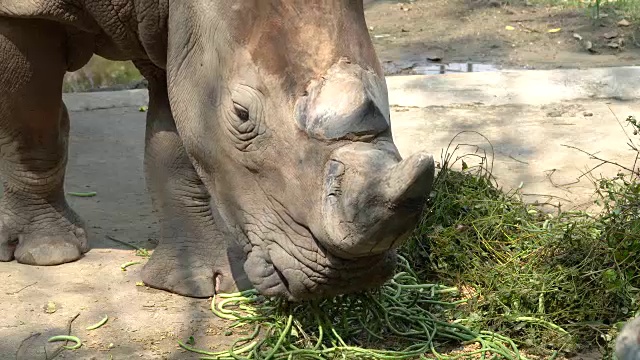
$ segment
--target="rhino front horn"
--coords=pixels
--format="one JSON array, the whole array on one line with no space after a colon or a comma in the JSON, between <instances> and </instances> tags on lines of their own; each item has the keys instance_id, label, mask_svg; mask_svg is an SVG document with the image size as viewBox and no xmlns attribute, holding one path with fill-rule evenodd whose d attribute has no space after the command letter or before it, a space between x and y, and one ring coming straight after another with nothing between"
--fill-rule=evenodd
<instances>
[{"instance_id":1,"label":"rhino front horn","mask_svg":"<svg viewBox=\"0 0 640 360\"><path fill-rule=\"evenodd\" d=\"M420 202L419 206L421 207L426 199L433 183L435 168L433 157L428 154L420 152L415 154L395 165L391 168L388 174L381 184L384 196L392 206L400 207L414 201Z\"/></svg>"},{"instance_id":2,"label":"rhino front horn","mask_svg":"<svg viewBox=\"0 0 640 360\"><path fill-rule=\"evenodd\" d=\"M419 152L402 161L393 143L377 144L355 143L336 150L328 164L325 175L325 197L323 207L323 219L326 236L324 245L338 256L352 258L380 254L398 247L410 234L418 222L424 205L432 188L435 171L433 156Z\"/></svg>"}]
</instances>

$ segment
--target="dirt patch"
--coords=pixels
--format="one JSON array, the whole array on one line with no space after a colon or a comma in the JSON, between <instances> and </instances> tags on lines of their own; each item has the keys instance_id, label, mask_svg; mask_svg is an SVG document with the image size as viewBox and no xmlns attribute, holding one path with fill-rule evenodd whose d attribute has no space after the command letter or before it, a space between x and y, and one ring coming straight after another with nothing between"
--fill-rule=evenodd
<instances>
[{"instance_id":1,"label":"dirt patch","mask_svg":"<svg viewBox=\"0 0 640 360\"><path fill-rule=\"evenodd\" d=\"M366 3L366 18L376 50L388 74L417 74L416 67L434 62L427 59L437 59L436 64L458 63L491 64L498 68L534 69L577 68L636 65L640 64L640 33L636 24L630 21L629 27L617 25L623 16L614 12L605 13L609 15L594 22L585 9L569 9L558 6L529 6L523 1L512 1L510 6L497 1L477 0L433 0L397 1L373 0ZM592 46L590 51L585 48L585 41L591 42ZM465 66L459 69L453 67L452 71L469 71ZM477 67L471 71L495 70ZM608 47L611 42L619 44L617 48Z\"/></svg>"}]
</instances>

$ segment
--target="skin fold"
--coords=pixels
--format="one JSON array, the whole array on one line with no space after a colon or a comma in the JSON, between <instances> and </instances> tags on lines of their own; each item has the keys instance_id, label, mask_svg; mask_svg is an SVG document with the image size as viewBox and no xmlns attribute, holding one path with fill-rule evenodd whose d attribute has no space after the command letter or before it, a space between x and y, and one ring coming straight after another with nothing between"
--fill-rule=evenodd
<instances>
[{"instance_id":1,"label":"skin fold","mask_svg":"<svg viewBox=\"0 0 640 360\"><path fill-rule=\"evenodd\" d=\"M433 157L421 152L403 160L392 140L386 82L367 30L362 1L344 0L177 0L0 0L0 166L5 192L0 204L0 260L36 265L55 265L77 260L89 249L89 236L80 217L67 205L63 189L68 144L69 118L61 96L63 75L80 68L95 54L114 60L131 60L149 82L150 101L146 127L144 163L147 187L160 219L161 241L143 270L143 281L150 286L191 297L208 297L217 292L255 288L265 295L281 296L294 301L359 291L384 283L395 270L395 251L415 227L434 180Z\"/></svg>"}]
</instances>

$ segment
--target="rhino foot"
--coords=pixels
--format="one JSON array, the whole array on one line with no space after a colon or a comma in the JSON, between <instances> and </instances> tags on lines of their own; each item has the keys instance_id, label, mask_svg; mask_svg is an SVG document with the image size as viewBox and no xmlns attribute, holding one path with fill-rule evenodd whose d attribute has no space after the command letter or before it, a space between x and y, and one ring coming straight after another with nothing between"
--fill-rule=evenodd
<instances>
[{"instance_id":1,"label":"rhino foot","mask_svg":"<svg viewBox=\"0 0 640 360\"><path fill-rule=\"evenodd\" d=\"M157 247L151 258L142 271L142 281L150 287L186 296L197 298L205 298L213 296L217 293L229 293L252 288L241 267L243 262L231 261L235 256L228 252L226 248L220 247L222 252L214 250L199 241L192 239L173 240ZM237 264L238 269L232 269L231 263ZM186 245L184 246L176 246L176 242ZM197 247L200 243L203 247Z\"/></svg>"},{"instance_id":2,"label":"rhino foot","mask_svg":"<svg viewBox=\"0 0 640 360\"><path fill-rule=\"evenodd\" d=\"M15 258L19 263L34 265L55 265L72 262L78 259L89 250L87 235L79 218L68 206L65 201L60 205L47 203L41 204L32 209L28 207L20 207L9 210L6 201L0 207L0 248L0 261L10 261Z\"/></svg>"},{"instance_id":3,"label":"rhino foot","mask_svg":"<svg viewBox=\"0 0 640 360\"><path fill-rule=\"evenodd\" d=\"M154 252L152 259L145 265L142 271L142 279L145 284L153 288L164 290L182 295L199 298L206 298L214 295L215 291L215 274L212 268L203 264L189 264L191 260L186 256L181 256L173 257L167 256L168 251L158 247Z\"/></svg>"},{"instance_id":4,"label":"rhino foot","mask_svg":"<svg viewBox=\"0 0 640 360\"><path fill-rule=\"evenodd\" d=\"M24 264L37 265L55 265L72 262L80 258L84 252L88 250L86 246L87 240L83 230L79 228L74 232L68 232L65 234L57 234L53 235L47 234L25 234L20 241L15 252L15 257L17 261Z\"/></svg>"}]
</instances>

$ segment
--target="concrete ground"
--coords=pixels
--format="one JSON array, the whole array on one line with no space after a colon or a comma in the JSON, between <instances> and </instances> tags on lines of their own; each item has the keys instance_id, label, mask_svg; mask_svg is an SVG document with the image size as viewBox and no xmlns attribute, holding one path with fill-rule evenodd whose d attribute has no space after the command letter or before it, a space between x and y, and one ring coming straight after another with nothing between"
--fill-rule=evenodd
<instances>
[{"instance_id":1,"label":"concrete ground","mask_svg":"<svg viewBox=\"0 0 640 360\"><path fill-rule=\"evenodd\" d=\"M613 176L621 169L616 166L600 166L592 172L590 171L601 163L583 152L632 168L636 153L626 144L631 141L640 146L640 137L632 135L633 130L625 121L628 116L640 116L640 89L636 79L640 79L640 67L620 67L579 70L507 71L494 74L478 73L437 76L412 76L387 78L390 103L393 108L392 123L396 143L401 153L406 156L419 149L427 149L438 160L453 138L452 151L457 144L467 144L456 151L456 156L474 152L477 145L494 157L493 174L506 191L520 186L527 201L551 202L568 208L591 209L594 186L591 180L602 176Z\"/></svg>"},{"instance_id":2,"label":"concrete ground","mask_svg":"<svg viewBox=\"0 0 640 360\"><path fill-rule=\"evenodd\" d=\"M47 337L66 333L68 321L76 314L81 314L73 323L71 333L84 340L85 345L76 351L65 351L58 357L68 359L195 359L199 357L179 349L175 341L194 336L197 347L221 350L231 344L233 336L223 336L227 323L216 318L209 312L209 300L190 299L136 285L140 278L140 264L121 272L120 265L133 260L145 261L128 248L106 239L107 235L151 249L157 236L156 223L145 188L142 169L145 114L138 107L146 103L145 89L126 92L64 95L72 117L70 154L66 191L96 191L99 195L89 198L69 197L69 202L87 221L92 234L92 251L75 263L52 267L37 267L0 262L0 273L4 282L0 296L0 359L36 360L45 359L60 345L46 343ZM620 124L627 116L640 114L640 103L632 80L640 78L640 68L625 68L582 72L516 72L504 75L492 73L389 78L394 138L403 156L423 148L430 151L437 160L454 136L461 131L476 131L487 137L495 151L494 174L506 189L521 185L524 193L554 196L529 196L529 200L562 201L565 207L586 207L594 187L585 179L569 186L584 170L598 164L586 155L565 146L573 146L625 164L633 164L633 154L627 150L627 140ZM486 147L486 142L478 135L466 134L452 142ZM98 330L88 331L84 328L105 316L109 315L110 321ZM48 302L55 302L55 312L46 312ZM616 170L599 168L608 176ZM547 80L537 82L533 77L537 74ZM547 84L533 88L527 84ZM468 147L458 150L461 156Z\"/></svg>"},{"instance_id":3,"label":"concrete ground","mask_svg":"<svg viewBox=\"0 0 640 360\"><path fill-rule=\"evenodd\" d=\"M453 159L468 154L479 154L478 147L494 162L492 172L498 183L507 191L520 187L526 201L556 204L561 203L563 208L596 211L591 196L595 190L592 180L601 176L614 176L620 169L616 166L602 166L589 173L591 169L601 163L581 151L587 151L603 159L614 161L631 168L635 159L635 152L628 147L624 129L633 137L629 128L623 129L620 125L629 115L640 114L640 101L627 102L600 100L566 102L541 106L513 105L492 106L460 105L445 107L408 108L401 107L395 108L394 129L398 147L402 154L409 154L419 149L425 149L433 154L437 161L442 162L442 155L451 140L460 132L451 145L449 153L455 151ZM465 157L468 166L479 165L480 161L473 157ZM462 165L459 161L454 168L460 170ZM636 137L636 143L640 143L640 138Z\"/></svg>"}]
</instances>

